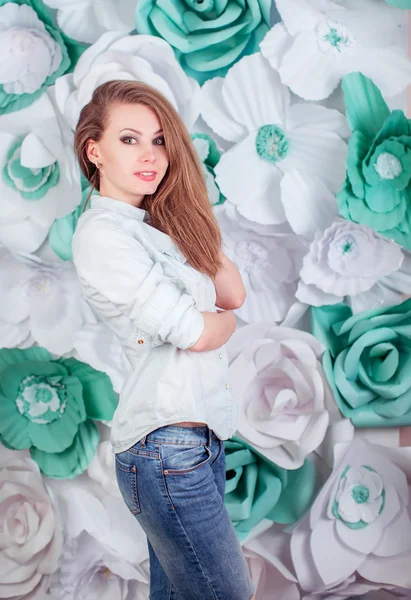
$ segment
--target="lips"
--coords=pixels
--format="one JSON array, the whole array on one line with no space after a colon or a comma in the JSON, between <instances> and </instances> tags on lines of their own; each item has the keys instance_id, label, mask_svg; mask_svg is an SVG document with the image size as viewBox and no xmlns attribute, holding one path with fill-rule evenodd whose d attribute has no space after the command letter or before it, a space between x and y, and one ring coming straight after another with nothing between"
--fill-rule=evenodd
<instances>
[{"instance_id":1,"label":"lips","mask_svg":"<svg viewBox=\"0 0 411 600\"><path fill-rule=\"evenodd\" d=\"M143 181L152 181L156 178L157 172L153 171L140 171L142 172L137 172L133 174Z\"/></svg>"}]
</instances>

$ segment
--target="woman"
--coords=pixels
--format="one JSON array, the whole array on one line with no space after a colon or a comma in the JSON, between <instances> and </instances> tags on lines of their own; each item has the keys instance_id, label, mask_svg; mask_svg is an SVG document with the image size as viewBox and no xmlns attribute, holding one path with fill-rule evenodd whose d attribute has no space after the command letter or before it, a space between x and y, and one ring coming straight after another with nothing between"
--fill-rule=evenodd
<instances>
[{"instance_id":1,"label":"woman","mask_svg":"<svg viewBox=\"0 0 411 600\"><path fill-rule=\"evenodd\" d=\"M131 366L112 422L111 437L118 483L125 502L147 534L150 560L150 599L212 600L251 600L253 587L239 542L224 503L225 471L224 441L235 433L239 412L230 390L225 344L237 327L232 309L242 305L246 292L236 267L221 253L221 236L209 202L201 167L187 130L171 104L156 90L140 82L110 81L96 88L90 102L82 109L75 135L75 147L82 172L100 193L92 196L90 209L81 215L73 239L73 260L88 302L120 339Z\"/></svg>"}]
</instances>

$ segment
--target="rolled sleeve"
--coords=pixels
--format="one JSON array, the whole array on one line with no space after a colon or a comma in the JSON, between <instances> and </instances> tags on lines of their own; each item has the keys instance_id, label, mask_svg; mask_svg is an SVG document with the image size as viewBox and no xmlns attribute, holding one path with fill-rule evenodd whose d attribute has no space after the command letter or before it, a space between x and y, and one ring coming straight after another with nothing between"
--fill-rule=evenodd
<instances>
[{"instance_id":1,"label":"rolled sleeve","mask_svg":"<svg viewBox=\"0 0 411 600\"><path fill-rule=\"evenodd\" d=\"M92 227L85 227L74 235L72 244L74 264L81 282L91 287L118 307L121 312L130 318L130 340L144 342L144 348L170 343L182 349L186 349L195 343L201 335L204 325L204 319L186 285L181 279L165 276L161 264L153 261L141 243L109 219L102 218L92 223Z\"/></svg>"}]
</instances>

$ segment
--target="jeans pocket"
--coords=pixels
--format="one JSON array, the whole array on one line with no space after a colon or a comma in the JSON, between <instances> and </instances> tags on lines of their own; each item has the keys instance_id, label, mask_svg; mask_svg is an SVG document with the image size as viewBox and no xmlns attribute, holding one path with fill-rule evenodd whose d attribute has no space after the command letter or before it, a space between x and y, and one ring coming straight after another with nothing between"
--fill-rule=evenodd
<instances>
[{"instance_id":1,"label":"jeans pocket","mask_svg":"<svg viewBox=\"0 0 411 600\"><path fill-rule=\"evenodd\" d=\"M116 456L115 459L115 463L116 477L119 489L127 507L134 516L141 512L141 508L138 495L137 480L137 470L135 465L122 463Z\"/></svg>"},{"instance_id":2,"label":"jeans pocket","mask_svg":"<svg viewBox=\"0 0 411 600\"><path fill-rule=\"evenodd\" d=\"M171 444L162 444L161 455L164 475L165 474L175 475L189 473L198 469L210 461L212 453L206 444L201 444L194 447L186 448Z\"/></svg>"}]
</instances>

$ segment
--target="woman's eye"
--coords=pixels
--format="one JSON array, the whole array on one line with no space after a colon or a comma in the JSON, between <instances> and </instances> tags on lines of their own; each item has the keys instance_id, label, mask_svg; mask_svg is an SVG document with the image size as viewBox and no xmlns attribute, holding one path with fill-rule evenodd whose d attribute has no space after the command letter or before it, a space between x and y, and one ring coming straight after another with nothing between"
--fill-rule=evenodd
<instances>
[{"instance_id":1,"label":"woman's eye","mask_svg":"<svg viewBox=\"0 0 411 600\"><path fill-rule=\"evenodd\" d=\"M136 141L135 140L135 139L131 137L123 137L121 141L127 144L131 144Z\"/></svg>"},{"instance_id":2,"label":"woman's eye","mask_svg":"<svg viewBox=\"0 0 411 600\"><path fill-rule=\"evenodd\" d=\"M164 137L159 137L161 138L156 138L154 141L155 144L158 145L164 145L165 142Z\"/></svg>"}]
</instances>

